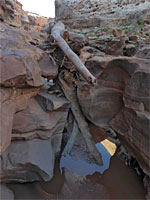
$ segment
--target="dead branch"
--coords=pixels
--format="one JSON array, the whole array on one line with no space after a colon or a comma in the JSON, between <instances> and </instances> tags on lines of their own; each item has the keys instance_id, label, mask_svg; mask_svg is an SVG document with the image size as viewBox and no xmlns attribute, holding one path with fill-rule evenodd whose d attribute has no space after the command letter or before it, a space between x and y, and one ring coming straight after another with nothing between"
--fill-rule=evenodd
<instances>
[{"instance_id":1,"label":"dead branch","mask_svg":"<svg viewBox=\"0 0 150 200\"><path fill-rule=\"evenodd\" d=\"M72 73L67 72L69 71L63 70L65 71L60 72L59 77L59 83L66 97L71 103L71 109L77 124L80 131L85 141L91 155L95 160L97 164L103 165L102 159L101 156L96 147L92 137L90 133L88 125L84 117L84 116L81 111L78 101L76 91L76 89L73 84ZM74 141L70 141L73 143L74 143Z\"/></svg>"},{"instance_id":2,"label":"dead branch","mask_svg":"<svg viewBox=\"0 0 150 200\"><path fill-rule=\"evenodd\" d=\"M62 35L64 34L65 28L64 24L63 23L59 21L60 22L58 22L53 26L51 30L51 34L57 43L58 45L64 53L68 58L75 66L77 69L87 81L88 82L93 85L96 84L96 79L88 70L84 65L79 58L71 49L63 38Z\"/></svg>"}]
</instances>

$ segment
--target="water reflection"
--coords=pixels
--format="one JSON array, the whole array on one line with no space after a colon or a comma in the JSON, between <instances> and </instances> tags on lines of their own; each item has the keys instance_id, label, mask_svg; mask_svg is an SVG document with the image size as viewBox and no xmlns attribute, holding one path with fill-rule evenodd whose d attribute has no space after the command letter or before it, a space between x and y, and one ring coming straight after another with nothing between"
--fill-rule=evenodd
<instances>
[{"instance_id":1,"label":"water reflection","mask_svg":"<svg viewBox=\"0 0 150 200\"><path fill-rule=\"evenodd\" d=\"M85 176L95 174L93 173L98 172L102 174L103 174L104 171L108 169L110 164L110 160L111 156L116 152L114 150L112 154L110 151L111 150L107 150L107 146L109 146L113 145L113 151L114 149L114 144L113 144L107 140L104 141L106 142L97 143L96 146L99 152L101 153L103 162L103 166L100 166L96 164L90 163L88 163L83 160L75 160L69 155L68 155L65 157L63 156L60 161L60 169L62 173L62 169L65 168L72 172L76 173L82 176ZM109 143L109 145L105 145ZM116 151L116 148L115 149Z\"/></svg>"}]
</instances>

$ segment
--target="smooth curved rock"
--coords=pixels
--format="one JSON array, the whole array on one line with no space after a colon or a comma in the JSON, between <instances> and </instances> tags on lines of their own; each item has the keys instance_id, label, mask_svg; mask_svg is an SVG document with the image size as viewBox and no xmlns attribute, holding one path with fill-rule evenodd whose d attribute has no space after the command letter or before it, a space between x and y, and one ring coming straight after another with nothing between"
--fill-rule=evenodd
<instances>
[{"instance_id":1,"label":"smooth curved rock","mask_svg":"<svg viewBox=\"0 0 150 200\"><path fill-rule=\"evenodd\" d=\"M148 59L144 59L124 57L109 57L111 56L99 57L95 56L87 61L86 66L97 78L98 86L90 87L85 84L80 85L78 88L78 96L79 102L81 106L82 111L89 121L98 126L104 128L110 127L119 134L122 139L123 143L127 149L136 159L145 173L149 175L149 162L150 158L149 153L150 113L149 115L150 105L150 73L149 66L150 68L150 63Z\"/></svg>"},{"instance_id":2,"label":"smooth curved rock","mask_svg":"<svg viewBox=\"0 0 150 200\"><path fill-rule=\"evenodd\" d=\"M88 87L84 85L78 88L78 96L81 107L84 114L92 123L98 126L105 128L109 126L109 121L122 109L123 105L123 94L126 84L129 80L131 75L136 69L138 67L138 63L134 59L130 59L125 57L118 57L120 58L108 56L102 57L95 56L87 61L86 64L87 68L96 76L98 82L96 86L92 87Z\"/></svg>"},{"instance_id":3,"label":"smooth curved rock","mask_svg":"<svg viewBox=\"0 0 150 200\"><path fill-rule=\"evenodd\" d=\"M2 155L0 158L1 170L0 174L0 178L1 182L6 182L4 183L13 182L20 182L20 183L37 181L39 180L44 181L48 181L53 177L54 161L54 153L51 144L51 140L43 140L35 139L31 141L13 141L7 149Z\"/></svg>"},{"instance_id":4,"label":"smooth curved rock","mask_svg":"<svg viewBox=\"0 0 150 200\"><path fill-rule=\"evenodd\" d=\"M0 154L4 151L5 151L9 144L10 144L12 135L11 133L13 125L13 121L14 115L15 113L25 109L27 107L29 99L33 96L35 96L39 90L38 88L21 89L5 88L1 88L0 91L0 106L1 110L0 121L0 136L1 140L0 141Z\"/></svg>"},{"instance_id":5,"label":"smooth curved rock","mask_svg":"<svg viewBox=\"0 0 150 200\"><path fill-rule=\"evenodd\" d=\"M62 135L66 122L70 105L69 101L63 97L58 97L54 94L48 94L46 89L42 88L36 97L31 99L29 102L28 107L23 111L19 112L15 114L14 119L12 133L12 139L15 140L31 140L35 138L44 139L51 139L53 151L54 151L55 155L58 155L61 149Z\"/></svg>"},{"instance_id":6,"label":"smooth curved rock","mask_svg":"<svg viewBox=\"0 0 150 200\"><path fill-rule=\"evenodd\" d=\"M58 96L48 94L43 88L36 97L31 99L28 104L28 107L23 111L19 112L15 114L14 119L12 133L12 138L15 139L19 139L17 140L23 139L30 140L34 138L48 139L55 135L55 134L60 135L60 142L62 138L62 134L66 121L70 104L65 98L61 97L56 97ZM55 144L57 143L56 141Z\"/></svg>"}]
</instances>

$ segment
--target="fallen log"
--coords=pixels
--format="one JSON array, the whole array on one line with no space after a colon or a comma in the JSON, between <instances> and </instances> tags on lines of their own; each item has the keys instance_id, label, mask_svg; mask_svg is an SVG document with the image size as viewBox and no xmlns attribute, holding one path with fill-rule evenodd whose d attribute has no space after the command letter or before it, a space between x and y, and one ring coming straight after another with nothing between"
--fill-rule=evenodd
<instances>
[{"instance_id":1,"label":"fallen log","mask_svg":"<svg viewBox=\"0 0 150 200\"><path fill-rule=\"evenodd\" d=\"M59 83L66 97L71 103L71 109L74 116L75 120L87 146L90 154L93 157L97 164L102 165L103 165L101 154L98 151L96 147L92 137L90 133L88 125L81 111L78 101L77 97L76 90L75 86L73 84L72 77L72 73L70 73L66 70L62 71L61 71L58 78L59 78ZM75 137L73 137L71 143L74 143Z\"/></svg>"},{"instance_id":2,"label":"fallen log","mask_svg":"<svg viewBox=\"0 0 150 200\"><path fill-rule=\"evenodd\" d=\"M63 38L64 32L66 35L66 32L64 24L62 22L58 21L52 28L51 30L51 34L57 43L57 44L68 58L74 65L76 68L85 79L89 83L95 85L96 83L96 79L89 71L82 62L77 55L73 52L69 46Z\"/></svg>"}]
</instances>

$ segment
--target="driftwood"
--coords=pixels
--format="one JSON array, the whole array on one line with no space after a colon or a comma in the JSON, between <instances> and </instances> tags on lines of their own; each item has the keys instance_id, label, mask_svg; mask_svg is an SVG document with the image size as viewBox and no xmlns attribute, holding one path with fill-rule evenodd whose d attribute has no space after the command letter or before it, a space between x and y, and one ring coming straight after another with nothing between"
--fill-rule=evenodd
<instances>
[{"instance_id":1,"label":"driftwood","mask_svg":"<svg viewBox=\"0 0 150 200\"><path fill-rule=\"evenodd\" d=\"M66 70L62 71L61 71L59 75L59 83L66 97L71 103L71 109L77 124L80 131L88 148L90 155L93 157L97 164L102 165L103 165L102 159L101 156L96 147L92 137L90 133L88 125L81 111L78 101L76 91L76 89L73 84L73 75ZM75 138L76 137L71 138L74 140ZM74 143L74 141L71 141L71 143ZM68 151L66 150L65 150L66 152Z\"/></svg>"},{"instance_id":2,"label":"driftwood","mask_svg":"<svg viewBox=\"0 0 150 200\"><path fill-rule=\"evenodd\" d=\"M62 36L66 35L65 37L68 37L66 32L65 27L63 23L59 21L53 26L51 30L51 34L57 43L57 44L68 58L74 65L76 68L80 73L87 81L89 83L94 85L95 83L96 85L96 79L88 70L84 65L77 55L73 52ZM68 34L69 36L69 33Z\"/></svg>"}]
</instances>

